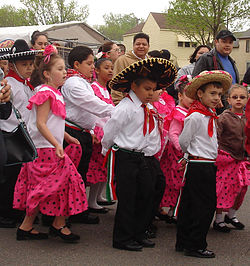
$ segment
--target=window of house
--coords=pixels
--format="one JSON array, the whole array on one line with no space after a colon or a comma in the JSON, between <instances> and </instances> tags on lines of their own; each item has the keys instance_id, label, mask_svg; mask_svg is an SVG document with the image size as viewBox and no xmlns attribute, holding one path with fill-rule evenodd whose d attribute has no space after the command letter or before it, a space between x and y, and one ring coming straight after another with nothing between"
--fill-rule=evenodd
<instances>
[{"instance_id":1,"label":"window of house","mask_svg":"<svg viewBox=\"0 0 250 266\"><path fill-rule=\"evenodd\" d=\"M246 53L249 53L250 51L250 40L246 40Z\"/></svg>"},{"instance_id":2,"label":"window of house","mask_svg":"<svg viewBox=\"0 0 250 266\"><path fill-rule=\"evenodd\" d=\"M190 42L185 42L185 47L190 47Z\"/></svg>"},{"instance_id":3,"label":"window of house","mask_svg":"<svg viewBox=\"0 0 250 266\"><path fill-rule=\"evenodd\" d=\"M178 42L178 47L183 47L183 42Z\"/></svg>"}]
</instances>

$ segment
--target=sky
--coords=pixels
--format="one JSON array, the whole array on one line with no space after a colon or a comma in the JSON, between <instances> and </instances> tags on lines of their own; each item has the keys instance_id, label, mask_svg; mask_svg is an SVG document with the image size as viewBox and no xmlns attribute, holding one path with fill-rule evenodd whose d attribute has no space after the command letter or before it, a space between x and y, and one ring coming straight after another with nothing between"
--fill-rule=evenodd
<instances>
[{"instance_id":1,"label":"sky","mask_svg":"<svg viewBox=\"0 0 250 266\"><path fill-rule=\"evenodd\" d=\"M89 16L87 20L87 24L91 26L104 24L103 15L106 13L121 14L125 14L134 13L136 17L146 20L146 19L150 12L162 12L168 8L168 4L169 0L152 0L154 1L146 0L76 0L79 5L88 5L89 9ZM19 0L8 0L6 4L15 6L16 8L23 7ZM3 4L2 0L0 2L0 6L4 5Z\"/></svg>"}]
</instances>

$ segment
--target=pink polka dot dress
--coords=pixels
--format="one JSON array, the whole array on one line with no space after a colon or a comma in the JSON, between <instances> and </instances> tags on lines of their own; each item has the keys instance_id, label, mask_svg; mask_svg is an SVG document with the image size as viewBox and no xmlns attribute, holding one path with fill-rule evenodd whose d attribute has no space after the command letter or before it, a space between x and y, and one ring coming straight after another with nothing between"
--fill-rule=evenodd
<instances>
[{"instance_id":1,"label":"pink polka dot dress","mask_svg":"<svg viewBox=\"0 0 250 266\"><path fill-rule=\"evenodd\" d=\"M81 145L71 144L65 149L65 155L63 159L57 157L54 147L41 135L36 126L36 106L40 105L50 99L51 107L46 125L58 141L62 146L64 133L66 112L62 95L59 91L51 87L43 85L34 96L31 97L29 101L30 103L27 108L31 110L31 116L28 125L29 132L37 148L38 158L31 162L24 164L19 175L15 188L13 206L15 209L26 210L27 215L32 215L37 207L44 214L54 216L68 216L80 213L86 210L88 206L84 184L81 177L76 168L78 166L81 156Z\"/></svg>"}]
</instances>

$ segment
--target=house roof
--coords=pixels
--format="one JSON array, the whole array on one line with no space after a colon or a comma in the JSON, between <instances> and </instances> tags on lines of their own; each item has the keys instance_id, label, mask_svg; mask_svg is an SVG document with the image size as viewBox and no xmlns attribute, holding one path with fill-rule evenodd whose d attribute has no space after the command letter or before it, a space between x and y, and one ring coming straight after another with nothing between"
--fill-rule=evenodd
<instances>
[{"instance_id":1,"label":"house roof","mask_svg":"<svg viewBox=\"0 0 250 266\"><path fill-rule=\"evenodd\" d=\"M250 29L248 29L248 30L243 32L239 32L237 36L238 39L250 39Z\"/></svg>"},{"instance_id":2,"label":"house roof","mask_svg":"<svg viewBox=\"0 0 250 266\"><path fill-rule=\"evenodd\" d=\"M172 29L176 27L167 23L166 13L164 13L150 12L150 13L153 17L158 25L160 29ZM139 24L138 25L131 29L129 31L124 34L125 35L136 33L142 32L143 27L145 24L145 22Z\"/></svg>"}]
</instances>

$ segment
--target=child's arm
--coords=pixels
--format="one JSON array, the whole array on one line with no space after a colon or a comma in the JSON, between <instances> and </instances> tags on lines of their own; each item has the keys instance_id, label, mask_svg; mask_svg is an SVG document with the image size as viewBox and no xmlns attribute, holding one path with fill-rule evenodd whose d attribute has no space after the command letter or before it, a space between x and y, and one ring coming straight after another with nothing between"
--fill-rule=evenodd
<instances>
[{"instance_id":1,"label":"child's arm","mask_svg":"<svg viewBox=\"0 0 250 266\"><path fill-rule=\"evenodd\" d=\"M101 140L102 146L102 154L105 155L108 150L114 143L115 138L126 124L128 121L128 115L125 109L121 108L116 108L112 113L111 118L108 120L103 129L104 133L104 135L102 141Z\"/></svg>"},{"instance_id":2,"label":"child's arm","mask_svg":"<svg viewBox=\"0 0 250 266\"><path fill-rule=\"evenodd\" d=\"M182 131L183 125L182 127L182 123L175 119L173 119L170 124L169 131L169 139L175 148L176 149L180 151L181 151L181 148L179 142L179 137Z\"/></svg>"},{"instance_id":3,"label":"child's arm","mask_svg":"<svg viewBox=\"0 0 250 266\"><path fill-rule=\"evenodd\" d=\"M64 134L64 138L67 143L70 144L80 144L79 140L70 135L66 132Z\"/></svg>"},{"instance_id":4,"label":"child's arm","mask_svg":"<svg viewBox=\"0 0 250 266\"><path fill-rule=\"evenodd\" d=\"M50 131L49 130L46 124L47 122L48 116L50 109L50 100L48 100L42 104L37 106L37 123L36 121L37 127L38 129L45 139L49 141L56 149L56 154L59 158L63 158L64 156L64 152L62 147L57 141Z\"/></svg>"},{"instance_id":5,"label":"child's arm","mask_svg":"<svg viewBox=\"0 0 250 266\"><path fill-rule=\"evenodd\" d=\"M181 148L184 153L188 153L188 151L187 150L192 140L195 136L195 134L199 126L199 116L196 116L200 114L193 113L193 114L187 117L184 121L184 127L182 132L179 137L179 143Z\"/></svg>"}]
</instances>

